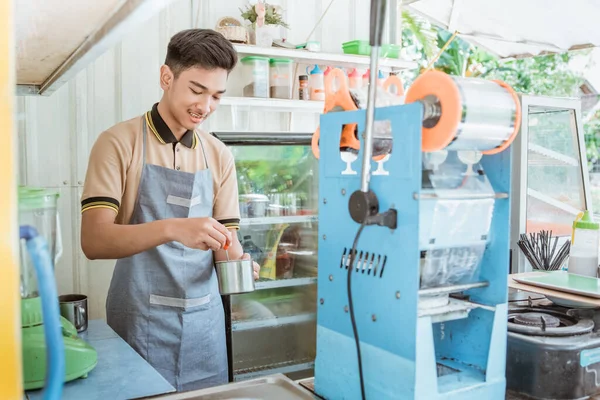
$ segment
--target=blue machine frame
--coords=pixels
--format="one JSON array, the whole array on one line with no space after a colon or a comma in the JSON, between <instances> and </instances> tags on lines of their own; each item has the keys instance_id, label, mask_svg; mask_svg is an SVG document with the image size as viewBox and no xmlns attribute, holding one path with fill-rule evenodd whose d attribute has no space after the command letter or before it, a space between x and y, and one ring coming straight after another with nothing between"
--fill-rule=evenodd
<instances>
[{"instance_id":1,"label":"blue machine frame","mask_svg":"<svg viewBox=\"0 0 600 400\"><path fill-rule=\"evenodd\" d=\"M352 278L352 295L357 329L359 333L366 398L371 399L414 399L425 400L448 399L500 400L505 398L505 379L510 216L510 198L496 198L489 240L479 272L479 281L487 281L490 285L465 292L476 307L460 318L439 322L430 315L419 317L418 309L420 276L419 219L420 202L419 198L422 181L421 142L422 108L419 103L375 109L375 120L390 120L393 134L393 152L385 165L389 175L371 175L370 188L378 196L381 212L394 207L398 212L398 227L395 231L379 226L365 226L357 246L356 268ZM349 254L359 225L351 219L348 209L349 196L360 187L362 145L357 159L352 165L356 175L342 174L347 165L340 157L339 146L342 124L357 123L359 133L364 131L366 110L325 114L320 117L319 250L317 352L315 366L315 392L326 399L361 399L356 348L347 301L347 268L342 263L343 255ZM496 155L484 156L481 162L495 192L510 194L511 154L510 149ZM376 170L376 162L371 162L371 172Z\"/></svg>"}]
</instances>

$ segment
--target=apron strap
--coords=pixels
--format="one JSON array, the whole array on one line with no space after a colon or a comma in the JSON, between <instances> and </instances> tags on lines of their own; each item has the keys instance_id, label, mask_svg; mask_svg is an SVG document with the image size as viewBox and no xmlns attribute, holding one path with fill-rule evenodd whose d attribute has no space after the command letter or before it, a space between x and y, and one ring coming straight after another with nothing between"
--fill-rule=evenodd
<instances>
[{"instance_id":1,"label":"apron strap","mask_svg":"<svg viewBox=\"0 0 600 400\"><path fill-rule=\"evenodd\" d=\"M203 155L206 167L206 169L210 169L209 168L206 155L204 146L202 141L200 137L200 134L197 134L198 140L199 140ZM196 134L196 132L193 133Z\"/></svg>"},{"instance_id":2,"label":"apron strap","mask_svg":"<svg viewBox=\"0 0 600 400\"><path fill-rule=\"evenodd\" d=\"M143 162L142 166L146 164L146 151L147 131L147 114L146 112L142 118L143 119L142 123L143 145L142 150L143 154L142 159L143 157Z\"/></svg>"}]
</instances>

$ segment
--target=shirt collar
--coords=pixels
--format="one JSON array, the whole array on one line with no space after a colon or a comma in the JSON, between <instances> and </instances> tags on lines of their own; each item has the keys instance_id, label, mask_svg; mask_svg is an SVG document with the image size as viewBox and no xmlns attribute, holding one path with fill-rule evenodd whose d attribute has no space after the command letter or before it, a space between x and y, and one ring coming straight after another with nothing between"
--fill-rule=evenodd
<instances>
[{"instance_id":1,"label":"shirt collar","mask_svg":"<svg viewBox=\"0 0 600 400\"><path fill-rule=\"evenodd\" d=\"M169 143L177 143L178 141L164 120L160 115L158 111L158 103L153 105L152 110L147 113L147 119L150 129L155 135L160 142L164 144ZM197 146L198 141L196 135L193 130L187 130L179 141L179 142L188 148L195 149Z\"/></svg>"}]
</instances>

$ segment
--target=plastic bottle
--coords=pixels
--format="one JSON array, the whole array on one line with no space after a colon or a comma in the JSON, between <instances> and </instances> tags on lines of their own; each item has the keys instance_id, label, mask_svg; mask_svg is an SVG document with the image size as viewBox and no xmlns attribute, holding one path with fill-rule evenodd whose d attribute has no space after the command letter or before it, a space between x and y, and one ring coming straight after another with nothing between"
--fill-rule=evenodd
<instances>
[{"instance_id":1,"label":"plastic bottle","mask_svg":"<svg viewBox=\"0 0 600 400\"><path fill-rule=\"evenodd\" d=\"M380 86L384 86L383 85L385 81L385 78L381 70L378 73L378 83L376 83Z\"/></svg>"},{"instance_id":2,"label":"plastic bottle","mask_svg":"<svg viewBox=\"0 0 600 400\"><path fill-rule=\"evenodd\" d=\"M310 99L311 100L324 101L325 99L324 76L324 72L320 69L318 65L315 65L314 69L309 72Z\"/></svg>"},{"instance_id":3,"label":"plastic bottle","mask_svg":"<svg viewBox=\"0 0 600 400\"><path fill-rule=\"evenodd\" d=\"M362 86L366 88L368 86L370 78L370 69L367 69L367 70L364 75L363 73L362 80Z\"/></svg>"},{"instance_id":4,"label":"plastic bottle","mask_svg":"<svg viewBox=\"0 0 600 400\"><path fill-rule=\"evenodd\" d=\"M573 233L569 256L568 273L593 277L597 277L598 273L598 267L599 257L598 257L600 242L600 223L594 222L587 209L580 219L576 219L573 224Z\"/></svg>"},{"instance_id":5,"label":"plastic bottle","mask_svg":"<svg viewBox=\"0 0 600 400\"><path fill-rule=\"evenodd\" d=\"M349 82L349 88L352 89L360 89L363 85L362 77L359 73L357 69L353 69L353 71L352 72L348 74Z\"/></svg>"},{"instance_id":6,"label":"plastic bottle","mask_svg":"<svg viewBox=\"0 0 600 400\"><path fill-rule=\"evenodd\" d=\"M309 87L308 76L306 75L300 75L299 78L299 100L309 100L310 96L309 95Z\"/></svg>"},{"instance_id":7,"label":"plastic bottle","mask_svg":"<svg viewBox=\"0 0 600 400\"><path fill-rule=\"evenodd\" d=\"M260 264L263 258L263 251L257 246L253 242L250 235L245 235L243 238L242 246L245 253L248 253L254 261Z\"/></svg>"}]
</instances>

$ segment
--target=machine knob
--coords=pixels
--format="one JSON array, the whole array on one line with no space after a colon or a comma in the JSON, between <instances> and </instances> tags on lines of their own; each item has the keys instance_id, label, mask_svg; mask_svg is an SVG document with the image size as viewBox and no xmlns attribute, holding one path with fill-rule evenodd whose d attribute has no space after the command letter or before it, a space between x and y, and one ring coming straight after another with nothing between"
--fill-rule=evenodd
<instances>
[{"instance_id":1,"label":"machine knob","mask_svg":"<svg viewBox=\"0 0 600 400\"><path fill-rule=\"evenodd\" d=\"M361 224L367 222L368 218L376 215L379 211L379 205L377 197L373 191L364 192L360 190L356 190L351 196L349 202L349 211L351 216L354 221Z\"/></svg>"}]
</instances>

